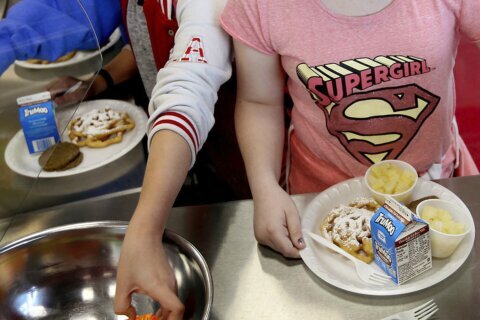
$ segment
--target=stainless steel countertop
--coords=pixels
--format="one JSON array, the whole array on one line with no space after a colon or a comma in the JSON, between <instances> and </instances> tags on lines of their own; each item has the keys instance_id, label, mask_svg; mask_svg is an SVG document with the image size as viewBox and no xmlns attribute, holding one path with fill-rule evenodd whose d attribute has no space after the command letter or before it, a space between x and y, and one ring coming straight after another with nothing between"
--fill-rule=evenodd
<instances>
[{"instance_id":1,"label":"stainless steel countertop","mask_svg":"<svg viewBox=\"0 0 480 320\"><path fill-rule=\"evenodd\" d=\"M477 240L469 257L460 269L444 281L425 290L405 295L388 297L376 297L354 294L336 288L319 279L299 260L288 260L267 248L258 245L254 239L252 226L253 202L248 200L210 205L174 208L167 226L193 243L204 256L212 272L214 284L214 301L211 319L356 319L379 319L388 315L414 307L432 298L436 301L440 309L435 319L479 319L480 285L480 246ZM71 223L101 220L129 220L138 199L140 189L127 191L20 215L13 217L1 244L47 228ZM443 180L438 182L457 194L469 207L477 226L480 221L480 196L480 176ZM312 200L315 194L293 196L300 211Z\"/></svg>"}]
</instances>

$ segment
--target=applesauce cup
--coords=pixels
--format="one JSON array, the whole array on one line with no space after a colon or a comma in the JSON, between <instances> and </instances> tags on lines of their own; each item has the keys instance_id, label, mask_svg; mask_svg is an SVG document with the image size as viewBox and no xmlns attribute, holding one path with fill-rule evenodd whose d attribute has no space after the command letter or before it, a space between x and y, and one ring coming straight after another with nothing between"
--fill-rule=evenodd
<instances>
[{"instance_id":1,"label":"applesauce cup","mask_svg":"<svg viewBox=\"0 0 480 320\"><path fill-rule=\"evenodd\" d=\"M370 166L366 172L364 176L364 181L367 188L372 196L379 204L383 205L387 196L389 196L400 202L406 204L411 199L413 191L417 183L418 179L418 175L414 167L408 163L400 160L384 160ZM372 169L384 164L389 163L402 169L412 173L414 175L415 179L411 187L402 192L392 194L382 193L373 189L369 182L368 176L372 173Z\"/></svg>"},{"instance_id":2,"label":"applesauce cup","mask_svg":"<svg viewBox=\"0 0 480 320\"><path fill-rule=\"evenodd\" d=\"M468 218L469 212L455 203L449 201L438 199L430 199L421 202L417 207L416 212L417 216L422 217L422 212L425 206L431 206L437 208L443 209L449 212L453 221L461 223L464 225L464 232L459 234L451 234L442 232L435 229L429 223L432 256L436 258L447 258L453 253L464 238L472 230L472 221Z\"/></svg>"}]
</instances>

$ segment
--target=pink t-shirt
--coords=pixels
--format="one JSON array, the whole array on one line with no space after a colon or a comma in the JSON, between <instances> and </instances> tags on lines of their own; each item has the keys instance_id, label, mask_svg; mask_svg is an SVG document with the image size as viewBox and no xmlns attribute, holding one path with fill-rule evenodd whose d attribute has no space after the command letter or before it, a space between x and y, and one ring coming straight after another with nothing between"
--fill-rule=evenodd
<instances>
[{"instance_id":1,"label":"pink t-shirt","mask_svg":"<svg viewBox=\"0 0 480 320\"><path fill-rule=\"evenodd\" d=\"M422 174L437 164L441 177L451 176L455 164L457 145L464 155L460 159L467 175L478 172L461 140L456 142L453 123L455 108L455 93L453 69L460 32L474 41L480 41L480 1L476 0L393 0L389 6L377 13L360 17L346 16L332 13L318 0L293 1L289 0L229 0L221 19L224 29L235 38L265 54L280 56L282 65L288 76L288 90L294 102L292 117L294 132L290 140L291 158L291 170L289 178L292 193L319 191L339 181L364 174L368 166L383 159L399 159L409 162Z\"/></svg>"}]
</instances>

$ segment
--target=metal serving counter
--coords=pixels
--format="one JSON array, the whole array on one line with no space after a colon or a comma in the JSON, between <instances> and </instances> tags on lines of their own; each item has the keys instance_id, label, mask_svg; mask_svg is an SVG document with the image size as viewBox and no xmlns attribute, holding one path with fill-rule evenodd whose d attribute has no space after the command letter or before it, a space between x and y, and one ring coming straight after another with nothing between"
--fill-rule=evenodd
<instances>
[{"instance_id":1,"label":"metal serving counter","mask_svg":"<svg viewBox=\"0 0 480 320\"><path fill-rule=\"evenodd\" d=\"M23 68L13 64L0 78L0 225L7 219L20 212L24 212L66 203L141 186L146 162L144 148L141 143L119 159L99 168L76 175L51 178L35 178L24 176L13 171L7 164L4 157L7 146L16 133L21 129L16 99L22 96L43 91L48 83L59 76L64 75L89 77L105 63L111 60L121 49L123 42L120 38L116 43L100 54L93 56L88 60L63 68L47 68L43 70ZM67 107L73 110L76 106Z\"/></svg>"},{"instance_id":2,"label":"metal serving counter","mask_svg":"<svg viewBox=\"0 0 480 320\"><path fill-rule=\"evenodd\" d=\"M17 110L14 98L8 105L4 98L0 107L0 163L0 222L20 212L29 211L109 193L141 186L146 162L143 145L139 144L125 155L119 159L109 164L87 172L70 176L51 178L33 178L20 175L9 168L5 161L4 154L9 141L20 129ZM7 106L3 107L4 102Z\"/></svg>"},{"instance_id":3,"label":"metal serving counter","mask_svg":"<svg viewBox=\"0 0 480 320\"><path fill-rule=\"evenodd\" d=\"M193 243L204 256L212 272L214 284L214 299L211 319L376 319L417 306L426 301L433 298L440 307L435 319L480 319L480 290L480 246L477 240L468 259L455 273L443 281L425 290L405 295L386 297L375 297L355 294L338 289L317 278L300 260L288 260L267 248L258 245L254 239L252 226L253 202L246 200L211 205L174 208L167 226ZM14 240L31 233L51 227L73 223L101 220L129 220L138 199L140 189L133 189L127 191L15 216L3 228L6 232L0 244ZM480 199L477 194L480 189L480 176L443 180L438 182L456 193L468 206L478 227L480 220ZM300 211L314 198L315 194L293 196Z\"/></svg>"}]
</instances>

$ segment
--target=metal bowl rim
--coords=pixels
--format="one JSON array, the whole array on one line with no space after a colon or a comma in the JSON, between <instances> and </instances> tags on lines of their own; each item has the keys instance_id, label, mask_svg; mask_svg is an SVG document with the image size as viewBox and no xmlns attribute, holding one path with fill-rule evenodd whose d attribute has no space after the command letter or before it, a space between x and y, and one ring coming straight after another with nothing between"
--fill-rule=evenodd
<instances>
[{"instance_id":1,"label":"metal bowl rim","mask_svg":"<svg viewBox=\"0 0 480 320\"><path fill-rule=\"evenodd\" d=\"M109 220L103 221L88 222L68 224L50 228L24 236L24 237L17 239L0 246L0 255L5 254L17 248L20 248L29 244L37 240L42 239L54 234L59 234L68 231L107 228L111 228L115 229L122 228L126 230L128 226L128 222L125 221ZM165 229L164 236L178 246L192 257L199 265L202 275L205 280L205 284L206 304L203 311L202 320L208 320L212 306L214 285L210 270L204 258L195 246L190 242L176 233L168 229Z\"/></svg>"}]
</instances>

